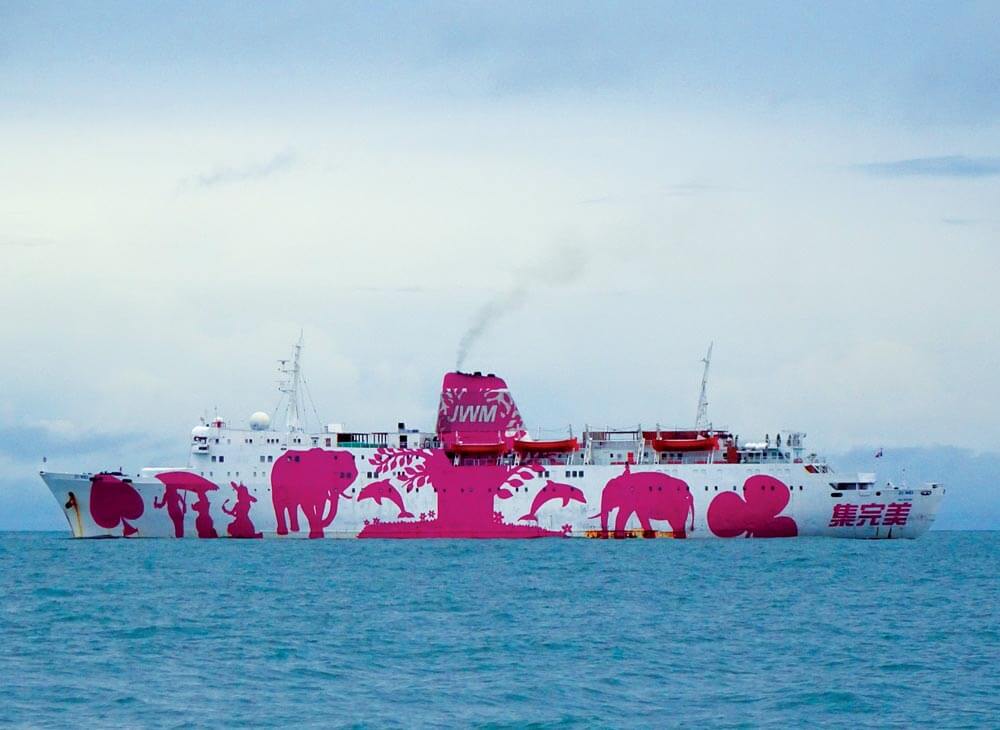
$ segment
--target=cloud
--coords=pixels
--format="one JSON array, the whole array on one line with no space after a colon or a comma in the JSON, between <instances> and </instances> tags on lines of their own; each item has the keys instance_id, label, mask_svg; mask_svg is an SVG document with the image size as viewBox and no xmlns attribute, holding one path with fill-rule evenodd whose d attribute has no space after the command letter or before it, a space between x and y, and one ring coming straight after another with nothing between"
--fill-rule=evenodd
<instances>
[{"instance_id":1,"label":"cloud","mask_svg":"<svg viewBox=\"0 0 1000 730\"><path fill-rule=\"evenodd\" d=\"M56 243L49 239L37 237L6 237L0 236L0 248L39 248L51 246Z\"/></svg>"},{"instance_id":2,"label":"cloud","mask_svg":"<svg viewBox=\"0 0 1000 730\"><path fill-rule=\"evenodd\" d=\"M963 155L952 155L948 156L927 157L861 164L855 168L872 176L885 177L938 177L975 178L1000 175L1000 157L971 157Z\"/></svg>"},{"instance_id":3,"label":"cloud","mask_svg":"<svg viewBox=\"0 0 1000 730\"><path fill-rule=\"evenodd\" d=\"M672 184L665 187L666 194L670 196L688 196L724 192L730 192L731 188L719 185L699 183L683 183L681 184Z\"/></svg>"},{"instance_id":4,"label":"cloud","mask_svg":"<svg viewBox=\"0 0 1000 730\"><path fill-rule=\"evenodd\" d=\"M616 202L617 198L613 196L607 195L605 196L596 197L580 200L579 205L601 205Z\"/></svg>"},{"instance_id":5,"label":"cloud","mask_svg":"<svg viewBox=\"0 0 1000 730\"><path fill-rule=\"evenodd\" d=\"M296 158L292 150L284 150L263 163L252 163L241 166L234 166L220 165L209 172L200 174L187 178L182 182L182 186L192 186L204 188L208 188L241 182L261 180L288 169L295 164Z\"/></svg>"},{"instance_id":6,"label":"cloud","mask_svg":"<svg viewBox=\"0 0 1000 730\"><path fill-rule=\"evenodd\" d=\"M33 460L42 457L75 457L108 452L127 452L138 445L145 445L149 440L149 436L141 435L96 432L76 427L63 421L41 421L32 424L0 425L0 456L6 456L12 460Z\"/></svg>"},{"instance_id":7,"label":"cloud","mask_svg":"<svg viewBox=\"0 0 1000 730\"><path fill-rule=\"evenodd\" d=\"M385 286L363 285L362 286L346 287L347 290L362 292L368 292L382 294L422 294L428 291L427 287L414 285L400 286Z\"/></svg>"}]
</instances>

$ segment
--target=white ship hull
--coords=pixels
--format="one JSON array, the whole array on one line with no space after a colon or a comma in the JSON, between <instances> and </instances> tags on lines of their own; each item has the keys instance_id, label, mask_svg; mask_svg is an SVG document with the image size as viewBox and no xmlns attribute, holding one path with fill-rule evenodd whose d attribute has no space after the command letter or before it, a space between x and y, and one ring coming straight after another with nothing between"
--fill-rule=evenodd
<instances>
[{"instance_id":1,"label":"white ship hull","mask_svg":"<svg viewBox=\"0 0 1000 730\"><path fill-rule=\"evenodd\" d=\"M762 469L732 465L677 466L668 469L630 464L627 477L623 465L542 468L537 474L501 475L492 467L457 466L438 488L469 490L468 498L449 508L431 480L409 491L394 477L370 476L365 454L355 454L360 473L342 489L324 489L318 503L295 503L293 515L286 499L275 500L270 475L246 478L243 474L214 483L206 476L203 490L188 489L182 509L172 509L164 475L128 477L54 473L41 474L65 513L74 537L446 537L469 538L570 537L687 537L691 538L819 536L868 539L916 537L930 529L945 489L935 484L913 489L876 486L840 491L831 486L848 479L831 473L814 474L797 464ZM687 489L664 501L658 476L679 480ZM624 476L635 484L618 490L613 502L603 504L604 524L602 528L602 497ZM770 501L757 508L754 496L759 489ZM128 499L118 499L120 490L129 490ZM92 494L96 479L102 494ZM494 491L476 496L475 489ZM277 523L282 510L284 526Z\"/></svg>"},{"instance_id":2,"label":"white ship hull","mask_svg":"<svg viewBox=\"0 0 1000 730\"><path fill-rule=\"evenodd\" d=\"M192 429L189 465L178 469L146 469L139 475L42 473L77 537L291 537L430 538L643 537L706 538L822 536L860 538L914 538L930 528L945 489L935 483L915 490L877 485L872 474L838 474L814 454L806 454L802 432L779 433L759 443L743 444L729 431L701 427L687 431L590 429L551 440L529 437L506 383L494 374L448 372L444 377L435 431L418 431L399 423L395 431L347 432L339 425L311 435L299 427L299 345L281 391L289 396L286 430L272 431L268 414L254 413L246 430L229 428L220 418ZM707 406L703 385L698 419L703 420Z\"/></svg>"}]
</instances>

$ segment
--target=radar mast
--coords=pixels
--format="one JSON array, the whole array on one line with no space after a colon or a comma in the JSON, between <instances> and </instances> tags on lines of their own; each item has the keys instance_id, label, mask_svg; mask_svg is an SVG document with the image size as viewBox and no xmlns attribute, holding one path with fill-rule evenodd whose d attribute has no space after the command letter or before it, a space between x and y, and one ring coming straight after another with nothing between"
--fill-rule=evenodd
<instances>
[{"instance_id":1,"label":"radar mast","mask_svg":"<svg viewBox=\"0 0 1000 730\"><path fill-rule=\"evenodd\" d=\"M695 423L695 428L700 431L709 427L708 414L707 383L714 342L710 342L706 357L701 361L704 365L703 375Z\"/></svg>"},{"instance_id":2,"label":"radar mast","mask_svg":"<svg viewBox=\"0 0 1000 730\"><path fill-rule=\"evenodd\" d=\"M304 342L304 335L300 330L300 337L294 348L292 360L279 360L279 372L283 375L279 383L279 390L288 397L286 408L286 427L288 432L302 431L300 416L300 400L299 391L301 368L301 352Z\"/></svg>"}]
</instances>

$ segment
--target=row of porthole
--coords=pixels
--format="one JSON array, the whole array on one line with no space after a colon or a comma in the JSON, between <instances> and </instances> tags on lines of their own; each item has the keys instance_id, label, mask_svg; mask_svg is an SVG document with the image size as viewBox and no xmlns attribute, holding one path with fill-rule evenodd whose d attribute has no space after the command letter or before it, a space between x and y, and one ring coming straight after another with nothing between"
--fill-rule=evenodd
<instances>
[{"instance_id":1,"label":"row of porthole","mask_svg":"<svg viewBox=\"0 0 1000 730\"><path fill-rule=\"evenodd\" d=\"M770 484L771 491L775 491L775 484ZM717 485L713 487L713 491L719 491L719 487ZM794 486L790 486L788 490L793 491L797 488ZM798 490L800 491L804 490L802 485L798 485ZM709 486L705 485L704 488L705 491L709 491ZM737 487L733 486L731 491L737 491ZM764 485L760 485L762 490L765 488Z\"/></svg>"}]
</instances>

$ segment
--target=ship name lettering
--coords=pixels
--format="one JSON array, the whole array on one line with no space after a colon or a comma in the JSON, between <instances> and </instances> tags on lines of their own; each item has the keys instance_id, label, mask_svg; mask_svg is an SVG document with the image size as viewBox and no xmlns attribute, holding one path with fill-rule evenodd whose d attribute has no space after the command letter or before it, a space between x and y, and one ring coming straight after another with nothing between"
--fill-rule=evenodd
<instances>
[{"instance_id":1,"label":"ship name lettering","mask_svg":"<svg viewBox=\"0 0 1000 730\"><path fill-rule=\"evenodd\" d=\"M451 415L452 422L472 422L491 423L496 419L497 409L497 405L456 405Z\"/></svg>"}]
</instances>

